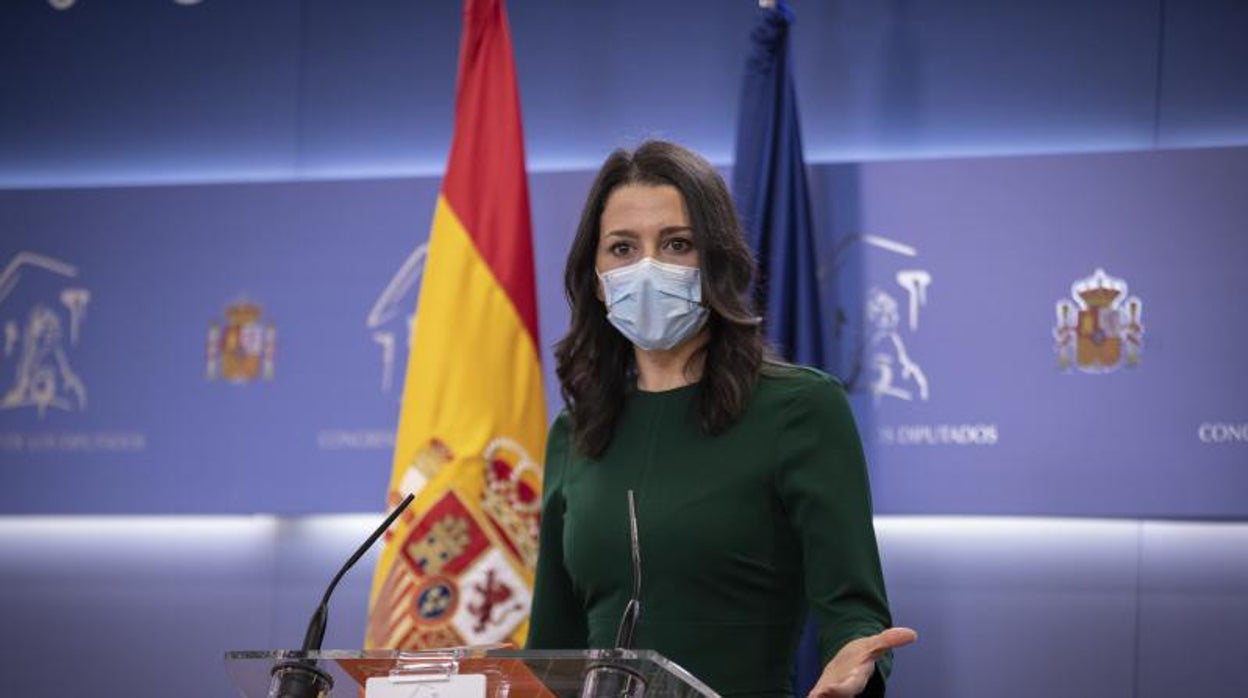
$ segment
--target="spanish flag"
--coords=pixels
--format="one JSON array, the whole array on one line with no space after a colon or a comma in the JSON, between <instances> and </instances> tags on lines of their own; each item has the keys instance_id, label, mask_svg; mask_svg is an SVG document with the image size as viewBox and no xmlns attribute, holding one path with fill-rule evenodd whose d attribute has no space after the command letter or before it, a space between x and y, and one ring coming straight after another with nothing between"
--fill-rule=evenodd
<instances>
[{"instance_id":1,"label":"spanish flag","mask_svg":"<svg viewBox=\"0 0 1248 698\"><path fill-rule=\"evenodd\" d=\"M541 468L547 419L542 388L530 219L518 94L511 41L502 0L465 0L452 149L435 211L408 362L388 499L392 507L409 492L418 493L414 503L388 534L372 584L367 648L416 649L524 641L537 552Z\"/></svg>"}]
</instances>

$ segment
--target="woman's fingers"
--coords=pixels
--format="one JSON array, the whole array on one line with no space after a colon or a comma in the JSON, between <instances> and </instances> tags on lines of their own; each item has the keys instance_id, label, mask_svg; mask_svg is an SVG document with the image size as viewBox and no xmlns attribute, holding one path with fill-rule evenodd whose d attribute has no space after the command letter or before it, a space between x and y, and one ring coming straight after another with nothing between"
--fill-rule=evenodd
<instances>
[{"instance_id":1,"label":"woman's fingers","mask_svg":"<svg viewBox=\"0 0 1248 698\"><path fill-rule=\"evenodd\" d=\"M886 651L913 643L917 640L917 632L909 628L900 627L888 629L873 636L858 638L845 645L827 665L808 698L832 698L855 695L863 689L875 669L875 661Z\"/></svg>"},{"instance_id":2,"label":"woman's fingers","mask_svg":"<svg viewBox=\"0 0 1248 698\"><path fill-rule=\"evenodd\" d=\"M874 659L888 650L899 648L917 641L918 635L916 631L910 628L902 627L894 627L886 630L870 638L871 654Z\"/></svg>"}]
</instances>

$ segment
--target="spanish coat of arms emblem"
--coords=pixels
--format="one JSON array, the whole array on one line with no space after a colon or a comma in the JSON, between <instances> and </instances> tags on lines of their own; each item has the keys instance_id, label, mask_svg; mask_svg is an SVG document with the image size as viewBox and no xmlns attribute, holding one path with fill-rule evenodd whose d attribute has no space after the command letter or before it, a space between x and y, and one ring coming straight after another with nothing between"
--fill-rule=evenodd
<instances>
[{"instance_id":1,"label":"spanish coat of arms emblem","mask_svg":"<svg viewBox=\"0 0 1248 698\"><path fill-rule=\"evenodd\" d=\"M1075 368L1086 373L1105 373L1113 371L1124 365L1132 367L1138 364L1143 347L1142 302L1140 298L1128 295L1128 286L1124 279L1109 276L1103 269L1097 268L1091 276L1076 281L1071 288L1072 300L1062 299L1056 303L1057 323L1053 331L1059 367L1066 371Z\"/></svg>"},{"instance_id":2,"label":"spanish coat of arms emblem","mask_svg":"<svg viewBox=\"0 0 1248 698\"><path fill-rule=\"evenodd\" d=\"M206 377L210 380L222 379L232 383L245 383L252 382L262 377L266 380L272 380L274 376L274 360L276 344L276 330L273 322L264 320L262 307L254 302L242 300L226 307L224 324L214 319L208 331L206 352L207 356Z\"/></svg>"}]
</instances>

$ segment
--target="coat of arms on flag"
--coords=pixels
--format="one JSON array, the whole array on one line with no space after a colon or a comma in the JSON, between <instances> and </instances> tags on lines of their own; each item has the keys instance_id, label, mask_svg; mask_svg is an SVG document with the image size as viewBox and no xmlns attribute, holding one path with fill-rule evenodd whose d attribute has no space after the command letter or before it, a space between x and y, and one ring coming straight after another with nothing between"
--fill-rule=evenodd
<instances>
[{"instance_id":1,"label":"coat of arms on flag","mask_svg":"<svg viewBox=\"0 0 1248 698\"><path fill-rule=\"evenodd\" d=\"M486 528L498 526L489 515L482 516L478 507L469 506L453 491L448 491L435 503L412 521L401 541L391 541L400 551L381 589L375 606L389 611L371 615L368 634L370 644L379 647L438 647L493 643L507 640L527 616L531 594L528 583L522 578L523 561L502 551L499 544L515 550L515 542L492 535ZM521 544L535 547L535 540Z\"/></svg>"}]
</instances>

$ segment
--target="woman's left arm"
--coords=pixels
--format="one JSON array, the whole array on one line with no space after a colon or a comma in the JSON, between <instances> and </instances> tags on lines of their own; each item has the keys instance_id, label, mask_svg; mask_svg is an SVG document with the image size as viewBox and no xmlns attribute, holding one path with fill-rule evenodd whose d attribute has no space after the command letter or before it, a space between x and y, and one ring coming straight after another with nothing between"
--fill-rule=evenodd
<instances>
[{"instance_id":1,"label":"woman's left arm","mask_svg":"<svg viewBox=\"0 0 1248 698\"><path fill-rule=\"evenodd\" d=\"M911 629L892 628L873 524L870 488L861 443L844 389L833 378L820 374L794 393L781 417L777 489L788 517L801 539L807 601L818 626L821 654L826 668L811 695L829 697L883 694L884 681L891 669L891 649L911 642L917 637Z\"/></svg>"}]
</instances>

